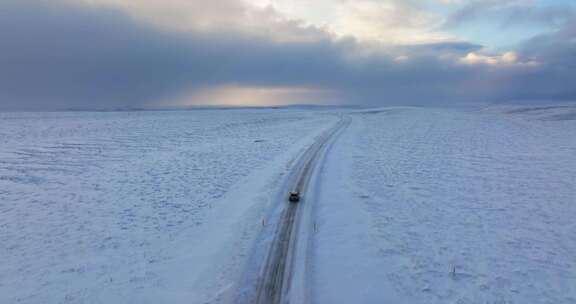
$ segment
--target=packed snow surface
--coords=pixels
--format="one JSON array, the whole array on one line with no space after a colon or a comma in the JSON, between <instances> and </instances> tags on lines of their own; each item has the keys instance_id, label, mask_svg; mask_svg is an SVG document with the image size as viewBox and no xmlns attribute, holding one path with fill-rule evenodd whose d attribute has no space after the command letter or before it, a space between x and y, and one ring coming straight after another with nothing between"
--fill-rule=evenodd
<instances>
[{"instance_id":1,"label":"packed snow surface","mask_svg":"<svg viewBox=\"0 0 576 304\"><path fill-rule=\"evenodd\" d=\"M266 246L259 245L275 232L267 217L274 208L287 203L278 199L286 189L279 189L299 155L339 119L334 110L202 110L175 112L56 113L0 113L0 303L235 303L252 282L247 281L264 261ZM555 107L520 106L480 109L387 108L370 110L341 110L352 122L325 152L304 203L306 214L299 242L305 241L308 257L298 265L299 273L305 273L304 293L310 303L467 303L490 304L519 303L576 303L576 108L566 105Z\"/></svg>"}]
</instances>

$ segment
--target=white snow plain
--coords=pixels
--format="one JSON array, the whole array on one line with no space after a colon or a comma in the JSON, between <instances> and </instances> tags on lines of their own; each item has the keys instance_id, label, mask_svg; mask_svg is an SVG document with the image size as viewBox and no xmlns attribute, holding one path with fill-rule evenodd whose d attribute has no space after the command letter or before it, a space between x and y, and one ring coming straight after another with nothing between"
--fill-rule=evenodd
<instances>
[{"instance_id":1,"label":"white snow plain","mask_svg":"<svg viewBox=\"0 0 576 304\"><path fill-rule=\"evenodd\" d=\"M318 230L314 236L315 252L311 261L315 303L474 303L483 304L526 303L576 303L576 114L576 108L539 108L535 107L495 108L478 111L439 109L397 108L357 114L352 126L328 156L321 177L320 197L315 213Z\"/></svg>"},{"instance_id":2,"label":"white snow plain","mask_svg":"<svg viewBox=\"0 0 576 304\"><path fill-rule=\"evenodd\" d=\"M265 254L253 252L266 247L258 244L273 232L266 219L272 209L287 202L278 201L279 188L293 161L324 131L333 126L339 118L329 111L272 110L202 110L175 112L57 113L0 113L0 303L235 303L250 283L246 276ZM473 303L484 304L525 303L576 303L576 107L491 107L483 110L415 108L386 108L367 111L344 111L353 121L328 150L315 178L306 216L310 221L307 243L306 284L309 303Z\"/></svg>"},{"instance_id":3,"label":"white snow plain","mask_svg":"<svg viewBox=\"0 0 576 304\"><path fill-rule=\"evenodd\" d=\"M274 183L288 168L293 156L313 142L314 137L337 121L335 116L292 111L250 110L199 110L183 112L50 113L0 113L0 303L200 303L224 301L233 297L242 273L246 257L250 255L253 240L261 229L263 217L276 191Z\"/></svg>"}]
</instances>

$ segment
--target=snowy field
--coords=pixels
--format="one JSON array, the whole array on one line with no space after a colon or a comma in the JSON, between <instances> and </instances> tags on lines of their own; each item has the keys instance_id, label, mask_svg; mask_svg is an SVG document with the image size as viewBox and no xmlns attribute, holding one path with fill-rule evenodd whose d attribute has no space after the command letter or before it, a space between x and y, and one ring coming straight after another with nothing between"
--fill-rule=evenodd
<instances>
[{"instance_id":1,"label":"snowy field","mask_svg":"<svg viewBox=\"0 0 576 304\"><path fill-rule=\"evenodd\" d=\"M314 137L337 120L334 116L293 111L243 110L208 110L183 112L55 113L1 113L0 121L0 303L201 303L214 301L233 290L243 267L244 257L250 253L252 240L261 227L261 216L267 209L274 182L287 168L294 155L311 143Z\"/></svg>"},{"instance_id":2,"label":"snowy field","mask_svg":"<svg viewBox=\"0 0 576 304\"><path fill-rule=\"evenodd\" d=\"M296 157L339 119L328 111L270 110L205 110L178 112L59 113L0 113L0 303L235 303L241 284L267 213L275 205L280 183ZM405 108L390 108L371 111L347 111L352 123L329 150L317 178L310 243L306 285L311 303L444 303L475 304L576 303L576 107L517 107L493 107L481 110Z\"/></svg>"},{"instance_id":3,"label":"snowy field","mask_svg":"<svg viewBox=\"0 0 576 304\"><path fill-rule=\"evenodd\" d=\"M491 108L480 111L404 108L357 115L351 128L333 149L322 174L323 186L316 213L318 232L315 237L316 251L313 262L316 303L459 303L497 304L514 303L576 303L576 108L518 108Z\"/></svg>"}]
</instances>

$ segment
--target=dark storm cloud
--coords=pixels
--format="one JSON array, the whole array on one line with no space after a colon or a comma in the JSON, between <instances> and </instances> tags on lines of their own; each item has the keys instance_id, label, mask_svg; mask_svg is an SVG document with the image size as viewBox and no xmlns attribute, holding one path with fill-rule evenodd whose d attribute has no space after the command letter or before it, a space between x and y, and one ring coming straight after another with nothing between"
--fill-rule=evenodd
<instances>
[{"instance_id":1,"label":"dark storm cloud","mask_svg":"<svg viewBox=\"0 0 576 304\"><path fill-rule=\"evenodd\" d=\"M209 68L192 53L197 50L185 44L181 37L172 36L130 21L127 17L113 10L90 10L65 4L61 2L6 0L0 4L0 64L0 95L2 107L36 107L47 108L67 106L78 106L105 107L115 105L138 105L150 99L160 98L177 89ZM193 67L192 73L185 71Z\"/></svg>"},{"instance_id":2,"label":"dark storm cloud","mask_svg":"<svg viewBox=\"0 0 576 304\"><path fill-rule=\"evenodd\" d=\"M261 36L228 32L194 32L178 33L168 32L137 22L118 11L77 6L57 0L52 1L34 0L2 0L0 7L0 109L106 108L151 106L163 106L162 102L185 91L229 84L251 87L304 87L328 90L336 93L333 101L369 104L435 104L445 102L479 100L500 100L520 96L526 92L516 79L523 79L534 85L540 80L547 85L536 92L544 97L575 97L570 88L565 87L566 82L546 80L551 72L555 79L568 75L575 75L573 67L559 73L546 68L498 67L475 66L460 64L454 59L481 48L477 45L466 43L451 43L398 47L393 49L394 54L357 55L361 45L353 40L334 40L330 36L315 32L313 41L293 42L279 42ZM545 50L531 50L527 46L525 53L538 57L556 57ZM406 55L409 60L398 61L398 54Z\"/></svg>"}]
</instances>

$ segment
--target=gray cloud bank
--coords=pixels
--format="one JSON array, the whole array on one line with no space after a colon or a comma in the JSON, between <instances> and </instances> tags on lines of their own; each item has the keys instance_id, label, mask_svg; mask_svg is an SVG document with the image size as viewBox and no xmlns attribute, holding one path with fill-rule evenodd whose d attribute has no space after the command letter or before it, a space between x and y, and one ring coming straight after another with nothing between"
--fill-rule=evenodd
<instances>
[{"instance_id":1,"label":"gray cloud bank","mask_svg":"<svg viewBox=\"0 0 576 304\"><path fill-rule=\"evenodd\" d=\"M520 27L532 25L541 25L553 27L559 26L563 26L569 21L574 18L574 5L560 2L553 5L545 6L536 6L532 3L521 0L472 0L467 2L459 9L448 17L443 26L447 28L458 27L481 19L496 24L503 28L516 26Z\"/></svg>"},{"instance_id":2,"label":"gray cloud bank","mask_svg":"<svg viewBox=\"0 0 576 304\"><path fill-rule=\"evenodd\" d=\"M262 36L232 31L169 32L133 19L117 10L76 5L59 0L2 0L0 6L0 110L37 110L71 108L105 108L163 106L163 102L186 92L223 85L254 87L305 87L333 92L329 100L310 100L310 102L328 102L371 105L410 104L432 105L476 101L500 102L512 100L576 100L576 41L575 22L571 21L560 31L536 37L519 47L519 55L542 63L536 66L510 65L499 66L463 64L454 59L479 50L482 46L466 43L449 43L396 47L386 51L363 52L364 46L352 39L337 40L317 29L296 29L313 32L314 40L282 42Z\"/></svg>"}]
</instances>

